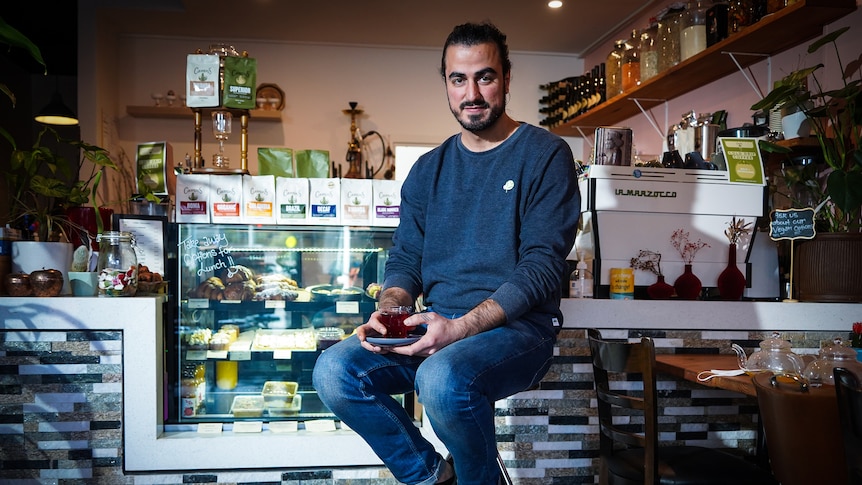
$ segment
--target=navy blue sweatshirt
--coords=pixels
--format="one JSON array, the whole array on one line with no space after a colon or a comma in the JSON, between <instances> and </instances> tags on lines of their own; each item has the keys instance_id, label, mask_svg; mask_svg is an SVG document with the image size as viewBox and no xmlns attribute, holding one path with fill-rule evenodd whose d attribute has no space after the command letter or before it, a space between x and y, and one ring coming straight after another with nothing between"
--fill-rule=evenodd
<instances>
[{"instance_id":1,"label":"navy blue sweatshirt","mask_svg":"<svg viewBox=\"0 0 862 485\"><path fill-rule=\"evenodd\" d=\"M442 314L464 314L486 299L494 299L505 312L508 321L522 319L549 326L563 324L559 308L561 282L567 273L566 258L574 244L580 205L574 161L570 147L560 137L540 128L522 122L520 127L499 146L484 152L471 152L462 145L460 135L453 135L442 144L419 158L403 184L399 225L393 237L394 244L385 268L384 287L401 287L415 297L424 292L424 303Z\"/></svg>"}]
</instances>

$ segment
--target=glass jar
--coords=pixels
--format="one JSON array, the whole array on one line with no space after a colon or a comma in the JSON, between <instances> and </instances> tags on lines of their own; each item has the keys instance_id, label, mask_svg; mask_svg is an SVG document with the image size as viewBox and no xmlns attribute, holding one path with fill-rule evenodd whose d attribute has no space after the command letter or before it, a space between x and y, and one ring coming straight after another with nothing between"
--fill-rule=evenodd
<instances>
[{"instance_id":1,"label":"glass jar","mask_svg":"<svg viewBox=\"0 0 862 485\"><path fill-rule=\"evenodd\" d=\"M706 9L700 0L697 1L689 1L682 20L682 27L680 33L680 60L683 61L706 49Z\"/></svg>"},{"instance_id":2,"label":"glass jar","mask_svg":"<svg viewBox=\"0 0 862 485\"><path fill-rule=\"evenodd\" d=\"M640 41L640 36L637 30L634 30L631 37L625 46L621 63L621 92L628 92L635 88L639 85L641 80L639 47Z\"/></svg>"},{"instance_id":3,"label":"glass jar","mask_svg":"<svg viewBox=\"0 0 862 485\"><path fill-rule=\"evenodd\" d=\"M606 60L606 87L605 85L607 99L611 99L622 92L622 62L626 47L625 40L619 40L615 42L613 50L609 54Z\"/></svg>"},{"instance_id":4,"label":"glass jar","mask_svg":"<svg viewBox=\"0 0 862 485\"><path fill-rule=\"evenodd\" d=\"M680 61L680 27L682 10L674 10L672 9L659 19L658 25L659 37L659 72L663 72L677 65Z\"/></svg>"},{"instance_id":5,"label":"glass jar","mask_svg":"<svg viewBox=\"0 0 862 485\"><path fill-rule=\"evenodd\" d=\"M747 3L745 0L731 0L728 7L728 33L731 34L740 32L744 27L750 25L749 11Z\"/></svg>"},{"instance_id":6,"label":"glass jar","mask_svg":"<svg viewBox=\"0 0 862 485\"><path fill-rule=\"evenodd\" d=\"M659 73L659 53L657 41L658 28L657 21L654 17L650 22L650 26L641 33L639 48L640 66L640 73L641 83L653 77Z\"/></svg>"},{"instance_id":7,"label":"glass jar","mask_svg":"<svg viewBox=\"0 0 862 485\"><path fill-rule=\"evenodd\" d=\"M138 264L133 236L130 232L108 231L96 236L99 243L99 255L97 264L99 296L133 296L137 293L138 277Z\"/></svg>"}]
</instances>

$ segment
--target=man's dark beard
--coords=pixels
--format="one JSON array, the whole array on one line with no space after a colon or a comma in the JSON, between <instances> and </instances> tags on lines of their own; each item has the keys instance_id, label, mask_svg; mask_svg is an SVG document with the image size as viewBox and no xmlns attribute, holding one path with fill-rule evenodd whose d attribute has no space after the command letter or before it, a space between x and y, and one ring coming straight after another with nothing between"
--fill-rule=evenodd
<instances>
[{"instance_id":1,"label":"man's dark beard","mask_svg":"<svg viewBox=\"0 0 862 485\"><path fill-rule=\"evenodd\" d=\"M492 108L490 115L487 119L482 119L482 115L477 115L469 116L469 121L464 121L455 110L451 110L454 115L463 128L471 132L479 132L489 128L495 124L497 120L501 117L505 110L505 106L501 106L496 108ZM476 106L473 104L467 103L463 103L460 107L461 110L468 106ZM489 107L488 103L483 103L483 107Z\"/></svg>"}]
</instances>

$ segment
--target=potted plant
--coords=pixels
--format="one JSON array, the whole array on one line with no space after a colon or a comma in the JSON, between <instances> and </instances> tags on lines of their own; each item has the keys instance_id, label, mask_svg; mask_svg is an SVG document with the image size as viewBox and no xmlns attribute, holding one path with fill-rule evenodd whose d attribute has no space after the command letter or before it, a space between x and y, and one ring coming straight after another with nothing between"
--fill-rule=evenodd
<instances>
[{"instance_id":1,"label":"potted plant","mask_svg":"<svg viewBox=\"0 0 862 485\"><path fill-rule=\"evenodd\" d=\"M5 194L8 194L10 207L4 222L32 231L34 239L40 242L68 241L69 219L66 214L69 208L91 203L96 207L96 194L104 168L117 169L107 150L81 141L62 138L56 130L46 126L40 131L31 147L21 147L5 128L0 125L0 145L4 138L11 149L8 167L3 172ZM39 262L23 263L25 241L12 242L13 269L23 272L39 269L46 263L66 274L70 270L72 249L70 243L62 249L37 249ZM0 45L23 49L42 66L45 66L39 48L17 30L0 19ZM0 89L11 102L14 109L16 101L15 96L5 84L0 83ZM62 255L58 263L48 263L43 259L57 254ZM89 174L82 170L85 162L89 162ZM75 152L75 160L62 154ZM96 216L97 224L101 226L101 219Z\"/></svg>"},{"instance_id":2,"label":"potted plant","mask_svg":"<svg viewBox=\"0 0 862 485\"><path fill-rule=\"evenodd\" d=\"M860 101L862 90L862 70L857 60L845 67L840 56L837 41L850 27L845 27L822 37L808 46L808 53L813 53L824 46L832 45L841 74L841 86L828 90L816 75L825 65L820 64L795 70L776 83L773 90L760 101L752 106L752 110L796 109L804 113L817 143L816 163L788 166L782 173L788 187L793 207L813 207L816 212L816 237L797 246L794 262L800 300L819 301L862 301L862 198L862 148L859 141L862 128L862 107ZM789 154L791 148L761 141L763 151Z\"/></svg>"},{"instance_id":3,"label":"potted plant","mask_svg":"<svg viewBox=\"0 0 862 485\"><path fill-rule=\"evenodd\" d=\"M8 220L12 224L29 220L34 230L34 239L41 241L55 241L61 239L69 220L65 213L68 208L92 203L96 207L96 195L103 167L117 169L106 150L80 141L63 139L51 127L45 127L39 134L34 145L28 149L20 149L11 138L12 152L9 171L5 174L11 199L11 208ZM44 144L43 139L49 135L58 143L70 145L80 150L81 156L78 161L71 161ZM90 173L84 177L79 176L86 160L92 163Z\"/></svg>"}]
</instances>

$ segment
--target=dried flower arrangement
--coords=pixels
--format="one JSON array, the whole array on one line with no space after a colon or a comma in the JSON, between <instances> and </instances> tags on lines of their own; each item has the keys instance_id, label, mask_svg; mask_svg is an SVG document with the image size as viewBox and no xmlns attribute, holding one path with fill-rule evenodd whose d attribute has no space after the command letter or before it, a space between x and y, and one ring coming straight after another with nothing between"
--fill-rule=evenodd
<instances>
[{"instance_id":1,"label":"dried flower arrangement","mask_svg":"<svg viewBox=\"0 0 862 485\"><path fill-rule=\"evenodd\" d=\"M678 229L671 235L671 242L673 246L679 253L685 264L692 264L696 254L699 250L705 247L710 247L709 244L699 239L695 242L689 242L689 232Z\"/></svg>"},{"instance_id":2,"label":"dried flower arrangement","mask_svg":"<svg viewBox=\"0 0 862 485\"><path fill-rule=\"evenodd\" d=\"M725 234L731 244L738 244L741 238L749 234L752 223L745 223L745 219L741 218L737 220L735 215L725 231Z\"/></svg>"},{"instance_id":3,"label":"dried flower arrangement","mask_svg":"<svg viewBox=\"0 0 862 485\"><path fill-rule=\"evenodd\" d=\"M649 271L658 276L663 276L661 269L661 254L657 252L649 250L640 250L637 257L631 259L630 263L630 267L637 270L642 270Z\"/></svg>"}]
</instances>

